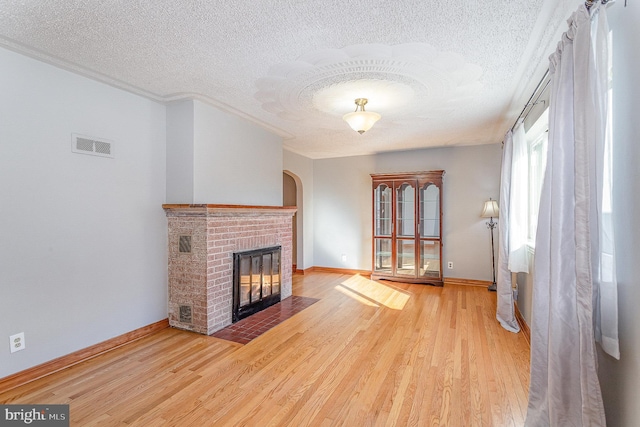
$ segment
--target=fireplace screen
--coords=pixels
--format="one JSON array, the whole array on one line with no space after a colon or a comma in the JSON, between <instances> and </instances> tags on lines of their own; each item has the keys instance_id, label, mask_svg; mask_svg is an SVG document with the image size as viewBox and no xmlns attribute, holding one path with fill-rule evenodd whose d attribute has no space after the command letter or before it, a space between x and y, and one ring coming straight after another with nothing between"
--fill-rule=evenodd
<instances>
[{"instance_id":1,"label":"fireplace screen","mask_svg":"<svg viewBox=\"0 0 640 427\"><path fill-rule=\"evenodd\" d=\"M234 254L234 277L232 322L235 322L272 305L280 302L281 270L280 256L281 252L281 246L235 253Z\"/></svg>"}]
</instances>

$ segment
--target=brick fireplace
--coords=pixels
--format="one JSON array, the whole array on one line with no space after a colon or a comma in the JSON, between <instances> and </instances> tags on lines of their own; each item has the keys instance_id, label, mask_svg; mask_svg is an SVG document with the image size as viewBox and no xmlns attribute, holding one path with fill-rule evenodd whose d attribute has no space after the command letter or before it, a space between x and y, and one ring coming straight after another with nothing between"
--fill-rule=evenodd
<instances>
[{"instance_id":1,"label":"brick fireplace","mask_svg":"<svg viewBox=\"0 0 640 427\"><path fill-rule=\"evenodd\" d=\"M232 323L233 279L233 253L281 245L281 263L282 267L281 288L282 300L292 295L292 217L296 211L296 207L280 207L200 204L196 205L169 204L163 205L168 221L168 240L169 322L171 326L209 335Z\"/></svg>"}]
</instances>

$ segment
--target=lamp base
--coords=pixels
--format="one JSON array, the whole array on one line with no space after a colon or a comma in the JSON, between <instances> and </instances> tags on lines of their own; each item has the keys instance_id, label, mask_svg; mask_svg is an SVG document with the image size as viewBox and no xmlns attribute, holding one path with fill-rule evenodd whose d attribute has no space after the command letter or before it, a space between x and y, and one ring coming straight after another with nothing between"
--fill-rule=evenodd
<instances>
[{"instance_id":1,"label":"lamp base","mask_svg":"<svg viewBox=\"0 0 640 427\"><path fill-rule=\"evenodd\" d=\"M495 282L493 283L487 288L489 292L490 291L496 291L497 289L497 285Z\"/></svg>"}]
</instances>

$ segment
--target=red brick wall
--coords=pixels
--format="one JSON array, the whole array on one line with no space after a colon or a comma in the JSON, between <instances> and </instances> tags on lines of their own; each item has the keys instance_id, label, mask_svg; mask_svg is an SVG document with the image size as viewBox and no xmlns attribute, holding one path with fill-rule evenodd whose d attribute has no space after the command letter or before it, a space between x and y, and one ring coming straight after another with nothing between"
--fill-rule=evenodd
<instances>
[{"instance_id":1,"label":"red brick wall","mask_svg":"<svg viewBox=\"0 0 640 427\"><path fill-rule=\"evenodd\" d=\"M168 218L169 236L168 274L169 280L169 321L171 326L206 334L210 334L231 324L233 265L233 253L279 245L281 246L282 285L281 292L282 299L291 296L292 272L292 235L291 218L296 209L269 208L214 208L198 206L191 208L166 208ZM192 253L179 253L179 238L182 234L191 236ZM192 309L192 323L179 322L179 309L180 305L190 305Z\"/></svg>"}]
</instances>

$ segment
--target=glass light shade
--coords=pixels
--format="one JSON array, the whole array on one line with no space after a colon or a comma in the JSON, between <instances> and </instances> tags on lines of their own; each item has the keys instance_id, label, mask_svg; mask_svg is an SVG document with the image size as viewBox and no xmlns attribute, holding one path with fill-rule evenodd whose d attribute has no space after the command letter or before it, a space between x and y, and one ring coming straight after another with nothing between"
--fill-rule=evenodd
<instances>
[{"instance_id":1,"label":"glass light shade","mask_svg":"<svg viewBox=\"0 0 640 427\"><path fill-rule=\"evenodd\" d=\"M489 199L491 200L485 202L484 205L483 210L481 214L481 217L486 218L498 218L499 216L499 209L497 201L493 200Z\"/></svg>"},{"instance_id":2,"label":"glass light shade","mask_svg":"<svg viewBox=\"0 0 640 427\"><path fill-rule=\"evenodd\" d=\"M381 118L380 114L374 112L362 111L356 111L344 115L343 118L350 126L354 130L361 134L367 131Z\"/></svg>"}]
</instances>

